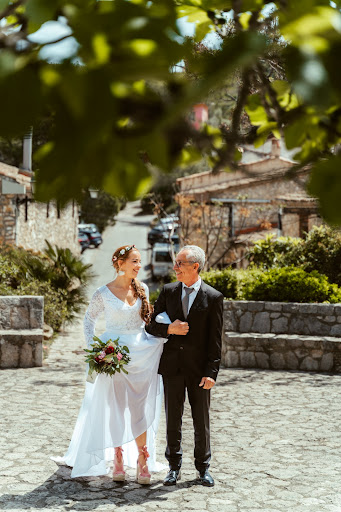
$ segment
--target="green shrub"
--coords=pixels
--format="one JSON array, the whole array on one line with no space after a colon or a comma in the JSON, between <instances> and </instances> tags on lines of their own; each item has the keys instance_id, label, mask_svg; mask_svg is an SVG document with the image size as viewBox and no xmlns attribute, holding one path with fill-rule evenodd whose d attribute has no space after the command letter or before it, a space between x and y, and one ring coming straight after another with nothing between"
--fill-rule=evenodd
<instances>
[{"instance_id":1,"label":"green shrub","mask_svg":"<svg viewBox=\"0 0 341 512\"><path fill-rule=\"evenodd\" d=\"M341 286L341 235L339 231L326 226L319 226L321 227L316 227L308 233L300 252L300 256L303 263L303 268L308 272L315 270L328 276L330 282L336 283L339 286Z\"/></svg>"},{"instance_id":2,"label":"green shrub","mask_svg":"<svg viewBox=\"0 0 341 512\"><path fill-rule=\"evenodd\" d=\"M115 217L121 209L125 207L126 199L122 197L117 197L103 191L99 190L97 198L91 198L89 191L84 192L80 205L81 209L81 218L83 223L92 223L96 224L101 234L107 226L115 224Z\"/></svg>"},{"instance_id":3,"label":"green shrub","mask_svg":"<svg viewBox=\"0 0 341 512\"><path fill-rule=\"evenodd\" d=\"M234 269L226 268L222 270L214 270L214 269L201 273L200 275L203 280L204 281L211 286L222 293L226 298L237 299L238 295L239 285L238 275Z\"/></svg>"},{"instance_id":4,"label":"green shrub","mask_svg":"<svg viewBox=\"0 0 341 512\"><path fill-rule=\"evenodd\" d=\"M44 297L44 322L53 328L54 331L59 331L62 325L68 319L68 314L66 300L66 292L63 290L55 290L49 282L43 282L36 280L31 280L33 281L23 283L16 289L4 284L0 284L0 295L18 295L23 296L27 295L42 296Z\"/></svg>"},{"instance_id":5,"label":"green shrub","mask_svg":"<svg viewBox=\"0 0 341 512\"><path fill-rule=\"evenodd\" d=\"M301 267L308 272L316 271L327 276L331 282L341 286L341 236L340 232L327 226L321 226L319 227L314 227L307 235L305 239L286 237L275 238L274 235L269 235L264 239L256 241L250 250L248 257L250 261L250 266L266 269L292 266Z\"/></svg>"},{"instance_id":6,"label":"green shrub","mask_svg":"<svg viewBox=\"0 0 341 512\"><path fill-rule=\"evenodd\" d=\"M86 284L92 276L90 269L91 265L86 265L68 249L54 248L48 243L44 254L13 247L0 248L0 293L11 295L43 295L45 300L45 322L58 331L64 321L70 322L86 302Z\"/></svg>"},{"instance_id":7,"label":"green shrub","mask_svg":"<svg viewBox=\"0 0 341 512\"><path fill-rule=\"evenodd\" d=\"M158 298L161 291L161 288L156 288L158 289L154 291L150 291L150 294L149 299L150 303L154 305L157 299Z\"/></svg>"},{"instance_id":8,"label":"green shrub","mask_svg":"<svg viewBox=\"0 0 341 512\"><path fill-rule=\"evenodd\" d=\"M0 255L0 285L11 287L15 287L18 283L20 278L20 268L8 258L1 254Z\"/></svg>"},{"instance_id":9,"label":"green shrub","mask_svg":"<svg viewBox=\"0 0 341 512\"><path fill-rule=\"evenodd\" d=\"M331 284L326 276L315 271L308 273L301 268L291 267L285 267L271 269L254 276L254 279L250 279L243 285L243 299L247 300L285 302L297 302L301 303L308 302L327 302L334 303L341 302L341 289L335 284Z\"/></svg>"},{"instance_id":10,"label":"green shrub","mask_svg":"<svg viewBox=\"0 0 341 512\"><path fill-rule=\"evenodd\" d=\"M299 265L303 263L303 256L300 251L304 243L303 239L290 237L279 237L277 238L273 235L267 235L265 239L257 240L249 251L248 258L252 266L256 266L260 268L267 269L275 267L280 267L294 265Z\"/></svg>"}]
</instances>

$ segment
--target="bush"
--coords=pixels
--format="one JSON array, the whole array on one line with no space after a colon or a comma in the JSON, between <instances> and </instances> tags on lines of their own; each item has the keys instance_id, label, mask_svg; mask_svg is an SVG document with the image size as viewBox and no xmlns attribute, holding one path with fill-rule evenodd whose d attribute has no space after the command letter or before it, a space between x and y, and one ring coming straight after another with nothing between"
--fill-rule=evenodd
<instances>
[{"instance_id":1,"label":"bush","mask_svg":"<svg viewBox=\"0 0 341 512\"><path fill-rule=\"evenodd\" d=\"M335 284L331 284L326 276L315 271L308 273L301 268L291 267L282 267L268 270L257 275L244 284L243 289L243 299L248 300L263 301L286 302L297 302L301 303L308 302L327 302L334 303L341 302L341 289Z\"/></svg>"},{"instance_id":2,"label":"bush","mask_svg":"<svg viewBox=\"0 0 341 512\"><path fill-rule=\"evenodd\" d=\"M336 283L339 286L341 286L341 233L327 226L319 226L321 227L316 227L308 233L306 238L303 243L300 252L300 257L304 269L308 272L315 270L328 276L330 282Z\"/></svg>"},{"instance_id":3,"label":"bush","mask_svg":"<svg viewBox=\"0 0 341 512\"><path fill-rule=\"evenodd\" d=\"M56 291L49 282L41 282L37 280L32 280L32 281L24 283L15 289L9 286L0 283L0 295L18 295L23 296L27 295L42 296L44 297L44 322L53 328L54 331L59 331L63 323L67 320L68 316L67 306L65 297L66 293L62 290Z\"/></svg>"},{"instance_id":4,"label":"bush","mask_svg":"<svg viewBox=\"0 0 341 512\"><path fill-rule=\"evenodd\" d=\"M150 291L149 302L153 305L154 305L160 294L161 290L161 288L156 288L158 289L154 291Z\"/></svg>"},{"instance_id":5,"label":"bush","mask_svg":"<svg viewBox=\"0 0 341 512\"><path fill-rule=\"evenodd\" d=\"M291 266L301 267L307 272L316 271L327 276L331 282L341 286L341 234L336 230L326 226L314 227L307 235L305 239L300 239L288 237L280 237L275 240L274 235L269 235L265 239L256 241L250 250L248 257L251 263L251 267L256 266L264 269L277 268Z\"/></svg>"},{"instance_id":6,"label":"bush","mask_svg":"<svg viewBox=\"0 0 341 512\"><path fill-rule=\"evenodd\" d=\"M299 238L287 237L279 237L277 238L273 235L267 235L265 239L257 240L249 251L248 258L252 266L256 266L260 268L267 269L301 264L303 261L303 257L300 251L305 241Z\"/></svg>"},{"instance_id":7,"label":"bush","mask_svg":"<svg viewBox=\"0 0 341 512\"><path fill-rule=\"evenodd\" d=\"M115 221L115 217L121 209L125 207L126 199L115 197L103 191L99 191L96 199L90 198L90 194L87 190L83 195L80 205L81 209L81 219L85 224L92 223L96 224L101 234L108 225L114 225Z\"/></svg>"},{"instance_id":8,"label":"bush","mask_svg":"<svg viewBox=\"0 0 341 512\"><path fill-rule=\"evenodd\" d=\"M79 312L86 301L85 287L92 275L90 271L91 265L86 265L68 249L53 248L48 242L44 254L13 247L2 248L0 254L0 293L7 295L44 295L44 320L55 330L59 330L64 321L71 322L75 314Z\"/></svg>"},{"instance_id":9,"label":"bush","mask_svg":"<svg viewBox=\"0 0 341 512\"><path fill-rule=\"evenodd\" d=\"M226 268L222 270L212 270L200 273L200 275L203 280L204 281L211 286L222 293L226 298L237 299L238 295L239 287L239 283L238 276L237 272L230 268Z\"/></svg>"}]
</instances>

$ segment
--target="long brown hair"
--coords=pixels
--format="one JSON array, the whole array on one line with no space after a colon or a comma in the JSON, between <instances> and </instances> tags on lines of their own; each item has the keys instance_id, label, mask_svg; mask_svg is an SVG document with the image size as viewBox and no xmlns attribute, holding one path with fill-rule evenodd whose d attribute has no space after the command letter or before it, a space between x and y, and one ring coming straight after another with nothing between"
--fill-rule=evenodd
<instances>
[{"instance_id":1,"label":"long brown hair","mask_svg":"<svg viewBox=\"0 0 341 512\"><path fill-rule=\"evenodd\" d=\"M133 278L131 284L134 291L134 296L141 299L141 306L140 315L142 319L146 324L150 323L151 316L153 312L153 306L149 302L147 298L145 290L141 284L137 279ZM112 256L112 263L114 267L117 272L119 271L119 267L118 260L124 262L128 257L131 250L133 249L138 250L134 245L126 245L120 247L116 249Z\"/></svg>"}]
</instances>

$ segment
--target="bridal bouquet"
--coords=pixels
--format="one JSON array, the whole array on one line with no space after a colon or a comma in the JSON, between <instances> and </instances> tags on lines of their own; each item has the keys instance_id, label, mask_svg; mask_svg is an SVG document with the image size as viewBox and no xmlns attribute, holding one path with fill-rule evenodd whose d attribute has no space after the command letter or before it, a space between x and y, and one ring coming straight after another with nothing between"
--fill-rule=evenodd
<instances>
[{"instance_id":1,"label":"bridal bouquet","mask_svg":"<svg viewBox=\"0 0 341 512\"><path fill-rule=\"evenodd\" d=\"M123 367L130 362L129 350L127 346L120 346L118 342L119 338L113 340L109 339L106 343L102 342L98 337L94 336L93 339L95 343L91 344L92 349L84 349L87 353L86 358L86 362L89 363L89 378L93 372L109 374L107 375L113 376L116 372L120 373L121 371L128 374L128 371Z\"/></svg>"}]
</instances>

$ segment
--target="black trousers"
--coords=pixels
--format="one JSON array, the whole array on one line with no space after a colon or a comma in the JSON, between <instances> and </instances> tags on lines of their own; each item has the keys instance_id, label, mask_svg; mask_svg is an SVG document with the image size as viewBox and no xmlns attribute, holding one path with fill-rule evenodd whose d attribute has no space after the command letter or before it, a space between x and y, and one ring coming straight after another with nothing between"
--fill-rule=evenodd
<instances>
[{"instance_id":1,"label":"black trousers","mask_svg":"<svg viewBox=\"0 0 341 512\"><path fill-rule=\"evenodd\" d=\"M210 390L204 390L199 384L201 379L179 375L170 377L163 376L167 430L167 446L165 455L171 469L175 470L181 468L182 458L182 449L181 445L182 433L182 419L186 394L186 389L188 395L193 419L195 447L194 452L195 466L198 472L208 468L211 457L210 442L210 428L209 419L210 397Z\"/></svg>"}]
</instances>

